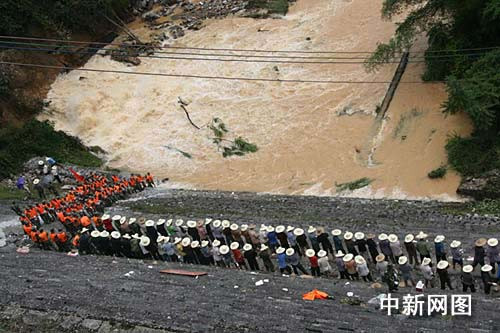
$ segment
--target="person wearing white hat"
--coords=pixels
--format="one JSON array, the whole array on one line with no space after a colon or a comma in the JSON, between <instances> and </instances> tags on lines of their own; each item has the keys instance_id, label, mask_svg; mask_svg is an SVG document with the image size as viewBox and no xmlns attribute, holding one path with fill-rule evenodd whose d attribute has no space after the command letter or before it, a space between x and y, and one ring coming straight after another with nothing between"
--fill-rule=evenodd
<instances>
[{"instance_id":1,"label":"person wearing white hat","mask_svg":"<svg viewBox=\"0 0 500 333\"><path fill-rule=\"evenodd\" d=\"M191 243L191 247L193 250L194 259L196 264L202 264L204 265L209 264L204 261L204 259L205 259L202 252L201 251L200 246L200 242L196 240L195 240Z\"/></svg>"},{"instance_id":2,"label":"person wearing white hat","mask_svg":"<svg viewBox=\"0 0 500 333\"><path fill-rule=\"evenodd\" d=\"M267 244L270 248L272 252L274 252L276 248L280 246L279 243L279 241L277 237L277 234L274 227L270 226L268 226L267 229L267 233L266 237L267 239Z\"/></svg>"},{"instance_id":3,"label":"person wearing white hat","mask_svg":"<svg viewBox=\"0 0 500 333\"><path fill-rule=\"evenodd\" d=\"M334 252L333 247L329 239L328 233L326 232L325 231L323 227L319 227L316 232L317 234L317 239L323 250L327 252L327 254L331 253L333 256Z\"/></svg>"},{"instance_id":4,"label":"person wearing white hat","mask_svg":"<svg viewBox=\"0 0 500 333\"><path fill-rule=\"evenodd\" d=\"M394 234L390 234L388 237L389 243L391 250L396 262L398 261L399 257L403 255L403 253L398 236Z\"/></svg>"},{"instance_id":5,"label":"person wearing white hat","mask_svg":"<svg viewBox=\"0 0 500 333\"><path fill-rule=\"evenodd\" d=\"M481 267L485 265L485 256L486 256L484 247L487 243L487 240L484 238L480 238L475 241L474 253L474 257L472 265L474 269L479 263L480 267Z\"/></svg>"},{"instance_id":6,"label":"person wearing white hat","mask_svg":"<svg viewBox=\"0 0 500 333\"><path fill-rule=\"evenodd\" d=\"M329 262L328 254L325 250L320 250L317 255L318 258L318 262L320 270L321 275L328 276L330 276L332 272L332 268Z\"/></svg>"},{"instance_id":7,"label":"person wearing white hat","mask_svg":"<svg viewBox=\"0 0 500 333\"><path fill-rule=\"evenodd\" d=\"M131 250L131 236L127 233L123 235L122 235L120 239L120 247L121 251L125 257L129 258L133 258L133 254Z\"/></svg>"},{"instance_id":8,"label":"person wearing white hat","mask_svg":"<svg viewBox=\"0 0 500 333\"><path fill-rule=\"evenodd\" d=\"M244 243L244 241L242 237L241 231L238 225L234 223L229 227L230 231L232 240L239 243L241 247Z\"/></svg>"},{"instance_id":9,"label":"person wearing white hat","mask_svg":"<svg viewBox=\"0 0 500 333\"><path fill-rule=\"evenodd\" d=\"M120 224L119 229L121 234L130 233L132 232L132 229L130 227L128 221L127 223L127 218L124 216L122 216L119 222Z\"/></svg>"},{"instance_id":10,"label":"person wearing white hat","mask_svg":"<svg viewBox=\"0 0 500 333\"><path fill-rule=\"evenodd\" d=\"M288 264L287 262L286 249L279 246L276 250L276 258L278 266L279 269L281 274L291 274L291 268Z\"/></svg>"},{"instance_id":11,"label":"person wearing white hat","mask_svg":"<svg viewBox=\"0 0 500 333\"><path fill-rule=\"evenodd\" d=\"M350 280L359 280L359 275L356 268L356 263L354 259L354 255L351 253L347 253L343 258L344 263L348 276Z\"/></svg>"},{"instance_id":12,"label":"person wearing white hat","mask_svg":"<svg viewBox=\"0 0 500 333\"><path fill-rule=\"evenodd\" d=\"M308 258L310 263L311 275L319 277L320 275L320 270L318 262L318 258L316 255L315 251L312 249L307 249L305 252L305 254Z\"/></svg>"},{"instance_id":13,"label":"person wearing white hat","mask_svg":"<svg viewBox=\"0 0 500 333\"><path fill-rule=\"evenodd\" d=\"M373 282L373 279L370 272L365 259L360 255L359 255L354 258L356 265L356 269L360 277L363 278L363 281L368 282Z\"/></svg>"},{"instance_id":14,"label":"person wearing white hat","mask_svg":"<svg viewBox=\"0 0 500 333\"><path fill-rule=\"evenodd\" d=\"M302 253L301 248L298 244L297 241L296 236L294 233L294 227L288 226L285 232L289 246L290 247L291 247L296 251L300 258L303 254L303 251Z\"/></svg>"},{"instance_id":15,"label":"person wearing white hat","mask_svg":"<svg viewBox=\"0 0 500 333\"><path fill-rule=\"evenodd\" d=\"M278 239L281 247L287 248L291 247L288 241L288 237L286 233L286 227L282 225L278 225L275 230L276 232L276 236Z\"/></svg>"},{"instance_id":16,"label":"person wearing white hat","mask_svg":"<svg viewBox=\"0 0 500 333\"><path fill-rule=\"evenodd\" d=\"M285 250L286 256L286 260L287 264L291 266L293 270L296 275L300 275L299 271L303 273L304 274L309 275L305 268L303 266L300 261L300 258L293 248L289 248Z\"/></svg>"},{"instance_id":17,"label":"person wearing white hat","mask_svg":"<svg viewBox=\"0 0 500 333\"><path fill-rule=\"evenodd\" d=\"M447 284L450 290L454 290L451 284L451 280L448 272L449 262L446 260L442 260L437 263L437 272L440 280L441 286L441 290L445 290Z\"/></svg>"},{"instance_id":18,"label":"person wearing white hat","mask_svg":"<svg viewBox=\"0 0 500 333\"><path fill-rule=\"evenodd\" d=\"M434 240L435 251L436 261L437 262L448 259L447 258L447 257L444 244L445 236L441 235L437 235Z\"/></svg>"},{"instance_id":19,"label":"person wearing white hat","mask_svg":"<svg viewBox=\"0 0 500 333\"><path fill-rule=\"evenodd\" d=\"M419 254L420 258L420 262L423 262L424 258L431 258L430 250L429 245L426 239L427 239L427 234L426 234L421 231L420 231L415 238L417 239L416 249Z\"/></svg>"},{"instance_id":20,"label":"person wearing white hat","mask_svg":"<svg viewBox=\"0 0 500 333\"><path fill-rule=\"evenodd\" d=\"M236 266L240 269L248 269L247 265L246 264L245 259L239 248L240 248L240 244L237 242L235 241L230 244L230 248L232 251L233 256L236 263Z\"/></svg>"},{"instance_id":21,"label":"person wearing white hat","mask_svg":"<svg viewBox=\"0 0 500 333\"><path fill-rule=\"evenodd\" d=\"M410 286L410 281L412 286L416 286L415 281L414 281L412 272L413 270L412 266L408 263L408 257L404 256L402 256L398 258L399 270L401 273L401 277L403 281L404 281L406 286Z\"/></svg>"},{"instance_id":22,"label":"person wearing white hat","mask_svg":"<svg viewBox=\"0 0 500 333\"><path fill-rule=\"evenodd\" d=\"M385 233L381 233L383 234L379 234L378 238L379 240L379 247L382 253L383 255L384 253L385 258L390 260L393 264L397 262L396 261L392 251L388 237Z\"/></svg>"},{"instance_id":23,"label":"person wearing white hat","mask_svg":"<svg viewBox=\"0 0 500 333\"><path fill-rule=\"evenodd\" d=\"M427 288L429 284L433 289L434 287L434 274L431 267L430 268L431 260L431 259L427 257L424 257L421 264L420 269L423 275L425 282L425 287Z\"/></svg>"},{"instance_id":24,"label":"person wearing white hat","mask_svg":"<svg viewBox=\"0 0 500 333\"><path fill-rule=\"evenodd\" d=\"M232 266L236 266L236 265L232 257L229 246L225 245L221 245L219 249L219 251L222 257L223 263L224 261L224 266L229 268Z\"/></svg>"},{"instance_id":25,"label":"person wearing white hat","mask_svg":"<svg viewBox=\"0 0 500 333\"><path fill-rule=\"evenodd\" d=\"M365 238L365 234L362 232L357 232L354 234L355 244L360 255L365 258L369 258L368 254L367 243Z\"/></svg>"},{"instance_id":26,"label":"person wearing white hat","mask_svg":"<svg viewBox=\"0 0 500 333\"><path fill-rule=\"evenodd\" d=\"M383 277L387 271L388 265L389 265L388 261L386 261L385 255L381 253L378 255L377 255L375 259L376 263L375 268L380 277L384 278Z\"/></svg>"},{"instance_id":27,"label":"person wearing white hat","mask_svg":"<svg viewBox=\"0 0 500 333\"><path fill-rule=\"evenodd\" d=\"M196 264L196 260L194 252L191 246L191 239L188 237L184 237L181 242L182 247L183 259L184 263Z\"/></svg>"},{"instance_id":28,"label":"person wearing white hat","mask_svg":"<svg viewBox=\"0 0 500 333\"><path fill-rule=\"evenodd\" d=\"M490 273L493 268L490 264L486 264L481 267L481 279L483 283L483 287L485 294L490 294L490 290L492 285L494 285L493 278Z\"/></svg>"},{"instance_id":29,"label":"person wearing white hat","mask_svg":"<svg viewBox=\"0 0 500 333\"><path fill-rule=\"evenodd\" d=\"M268 246L264 244L263 243L260 247L259 252L259 256L262 260L264 264L264 266L267 272L274 272L275 268L272 262L271 257L271 253Z\"/></svg>"},{"instance_id":30,"label":"person wearing white hat","mask_svg":"<svg viewBox=\"0 0 500 333\"><path fill-rule=\"evenodd\" d=\"M197 225L196 221L192 220L188 220L186 224L188 228L187 231L189 235L190 235L192 239L199 242L201 240L198 232Z\"/></svg>"},{"instance_id":31,"label":"person wearing white hat","mask_svg":"<svg viewBox=\"0 0 500 333\"><path fill-rule=\"evenodd\" d=\"M204 265L213 265L215 264L213 256L212 249L209 245L210 244L208 240L204 240L201 242L200 249L202 256L201 258Z\"/></svg>"},{"instance_id":32,"label":"person wearing white hat","mask_svg":"<svg viewBox=\"0 0 500 333\"><path fill-rule=\"evenodd\" d=\"M223 220L222 223L222 232L224 236L226 245L227 244L230 244L235 241L234 240L232 235L232 231L230 228L231 224L230 221L226 220Z\"/></svg>"},{"instance_id":33,"label":"person wearing white hat","mask_svg":"<svg viewBox=\"0 0 500 333\"><path fill-rule=\"evenodd\" d=\"M47 199L44 188L42 186L39 179L34 179L33 182L34 188L38 194L39 198L45 200Z\"/></svg>"},{"instance_id":34,"label":"person wearing white hat","mask_svg":"<svg viewBox=\"0 0 500 333\"><path fill-rule=\"evenodd\" d=\"M216 220L212 222L211 227L211 231L214 238L214 240L218 240L222 243L225 244L225 239L223 235L221 226L221 222L220 220Z\"/></svg>"},{"instance_id":35,"label":"person wearing white hat","mask_svg":"<svg viewBox=\"0 0 500 333\"><path fill-rule=\"evenodd\" d=\"M261 245L259 234L256 230L256 226L255 224L251 224L249 227L248 234L250 242L257 248ZM246 235L245 236L246 238Z\"/></svg>"},{"instance_id":36,"label":"person wearing white hat","mask_svg":"<svg viewBox=\"0 0 500 333\"><path fill-rule=\"evenodd\" d=\"M415 238L413 234L407 234L404 239L404 245L407 253L407 257L410 265L412 265L416 266L420 264L420 262L418 258L417 253Z\"/></svg>"},{"instance_id":37,"label":"person wearing white hat","mask_svg":"<svg viewBox=\"0 0 500 333\"><path fill-rule=\"evenodd\" d=\"M162 245L163 253L164 260L168 262L179 262L179 258L176 253L175 241L174 239L174 243L170 242L170 237L166 237L166 238ZM180 242L180 239L176 239L179 240Z\"/></svg>"},{"instance_id":38,"label":"person wearing white hat","mask_svg":"<svg viewBox=\"0 0 500 333\"><path fill-rule=\"evenodd\" d=\"M225 267L225 264L221 253L220 252L220 247L221 243L219 240L215 239L212 243L212 256L216 266L223 267Z\"/></svg>"},{"instance_id":39,"label":"person wearing white hat","mask_svg":"<svg viewBox=\"0 0 500 333\"><path fill-rule=\"evenodd\" d=\"M498 239L496 238L489 238L487 242L486 254L489 260L489 263L492 267L492 274L495 275L495 267L500 264L500 251L498 247Z\"/></svg>"},{"instance_id":40,"label":"person wearing white hat","mask_svg":"<svg viewBox=\"0 0 500 333\"><path fill-rule=\"evenodd\" d=\"M372 263L376 263L376 258L379 254L377 243L375 241L375 234L371 233L369 233L365 235L366 239L366 244L368 248L368 250L370 254L370 258Z\"/></svg>"},{"instance_id":41,"label":"person wearing white hat","mask_svg":"<svg viewBox=\"0 0 500 333\"><path fill-rule=\"evenodd\" d=\"M345 255L343 251L341 250L340 250L336 252L335 257L335 261L339 274L339 278L342 279L349 279L349 277L347 273L343 259L343 258Z\"/></svg>"},{"instance_id":42,"label":"person wearing white hat","mask_svg":"<svg viewBox=\"0 0 500 333\"><path fill-rule=\"evenodd\" d=\"M469 288L473 294L476 290L475 285L475 279L473 275L472 274L474 268L470 265L464 265L462 269L461 279L462 285L462 290L463 292L467 292Z\"/></svg>"},{"instance_id":43,"label":"person wearing white hat","mask_svg":"<svg viewBox=\"0 0 500 333\"><path fill-rule=\"evenodd\" d=\"M243 246L244 256L244 257L248 263L251 271L258 271L260 270L259 265L257 259L257 253L254 249L252 245L247 243Z\"/></svg>"},{"instance_id":44,"label":"person wearing white hat","mask_svg":"<svg viewBox=\"0 0 500 333\"><path fill-rule=\"evenodd\" d=\"M300 255L304 254L305 252L309 247L309 245L307 241L307 238L303 229L301 228L295 228L293 231L297 245L300 249Z\"/></svg>"},{"instance_id":45,"label":"person wearing white hat","mask_svg":"<svg viewBox=\"0 0 500 333\"><path fill-rule=\"evenodd\" d=\"M121 215L114 215L111 219L111 225L112 229L117 230L115 231L120 231L120 221L122 217ZM105 224L106 226L106 223Z\"/></svg>"},{"instance_id":46,"label":"person wearing white hat","mask_svg":"<svg viewBox=\"0 0 500 333\"><path fill-rule=\"evenodd\" d=\"M308 238L312 248L313 248L316 253L319 252L320 249L319 244L316 233L317 229L313 226L309 226L307 230L307 238Z\"/></svg>"},{"instance_id":47,"label":"person wearing white hat","mask_svg":"<svg viewBox=\"0 0 500 333\"><path fill-rule=\"evenodd\" d=\"M342 240L340 237L342 233L343 232L339 229L335 229L330 233L332 233L332 237L336 253L338 253L338 251L342 251L343 253L347 253L346 252L343 246Z\"/></svg>"},{"instance_id":48,"label":"person wearing white hat","mask_svg":"<svg viewBox=\"0 0 500 333\"><path fill-rule=\"evenodd\" d=\"M147 220L145 223L146 231L145 235L150 239L150 242L155 244L157 248L157 244L158 232L155 226L156 225L155 221L151 220Z\"/></svg>"},{"instance_id":49,"label":"person wearing white hat","mask_svg":"<svg viewBox=\"0 0 500 333\"><path fill-rule=\"evenodd\" d=\"M450 244L450 250L452 257L452 267L454 270L457 264L462 268L464 267L463 262L463 250L461 247L461 242L456 240L453 240Z\"/></svg>"},{"instance_id":50,"label":"person wearing white hat","mask_svg":"<svg viewBox=\"0 0 500 333\"><path fill-rule=\"evenodd\" d=\"M156 223L156 229L158 233L164 237L167 237L168 235L168 234L165 223L167 221L164 219L159 219Z\"/></svg>"},{"instance_id":51,"label":"person wearing white hat","mask_svg":"<svg viewBox=\"0 0 500 333\"><path fill-rule=\"evenodd\" d=\"M345 245L348 253L350 253L354 255L352 256L356 256L359 254L355 246L355 244L353 240L354 234L351 232L347 231L343 236Z\"/></svg>"}]
</instances>

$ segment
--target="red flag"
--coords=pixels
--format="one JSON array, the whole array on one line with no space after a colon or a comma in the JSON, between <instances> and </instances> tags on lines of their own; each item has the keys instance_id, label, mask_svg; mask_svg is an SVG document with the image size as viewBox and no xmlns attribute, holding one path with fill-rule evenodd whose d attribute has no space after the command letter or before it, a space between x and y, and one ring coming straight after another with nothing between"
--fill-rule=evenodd
<instances>
[{"instance_id":1,"label":"red flag","mask_svg":"<svg viewBox=\"0 0 500 333\"><path fill-rule=\"evenodd\" d=\"M71 168L69 168L70 171L73 175L75 179L79 182L84 182L85 180L86 179Z\"/></svg>"}]
</instances>

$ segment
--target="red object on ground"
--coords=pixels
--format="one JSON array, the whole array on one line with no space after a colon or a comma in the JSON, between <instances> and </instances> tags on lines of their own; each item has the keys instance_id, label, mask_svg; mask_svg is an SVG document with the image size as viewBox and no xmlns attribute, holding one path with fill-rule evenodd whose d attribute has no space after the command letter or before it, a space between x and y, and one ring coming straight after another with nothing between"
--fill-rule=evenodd
<instances>
[{"instance_id":1,"label":"red object on ground","mask_svg":"<svg viewBox=\"0 0 500 333\"><path fill-rule=\"evenodd\" d=\"M69 168L70 171L73 175L75 179L79 182L84 182L85 178L79 174L71 168Z\"/></svg>"},{"instance_id":2,"label":"red object on ground","mask_svg":"<svg viewBox=\"0 0 500 333\"><path fill-rule=\"evenodd\" d=\"M314 289L314 290L303 295L303 299L306 300L312 300L310 301L317 299L326 299L328 298L328 294L324 292Z\"/></svg>"},{"instance_id":3,"label":"red object on ground","mask_svg":"<svg viewBox=\"0 0 500 333\"><path fill-rule=\"evenodd\" d=\"M166 270L161 270L160 273L165 274L179 275L186 276L196 277L199 276L207 275L207 272L193 271L189 271L173 269L168 269Z\"/></svg>"}]
</instances>

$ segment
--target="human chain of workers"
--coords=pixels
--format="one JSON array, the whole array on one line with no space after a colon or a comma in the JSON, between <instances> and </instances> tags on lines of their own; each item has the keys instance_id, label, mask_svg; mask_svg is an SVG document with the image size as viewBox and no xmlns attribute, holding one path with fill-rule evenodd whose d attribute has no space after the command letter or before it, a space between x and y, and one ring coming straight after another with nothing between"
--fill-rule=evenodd
<instances>
[{"instance_id":1,"label":"human chain of workers","mask_svg":"<svg viewBox=\"0 0 500 333\"><path fill-rule=\"evenodd\" d=\"M145 176L132 175L128 178L93 173L86 177L75 175L80 184L63 196L28 207L23 211L15 207L25 232L33 242L43 249L65 251L78 250L79 254L111 255L142 259L151 259L185 263L274 272L277 266L281 274L310 274L314 276L336 276L340 279L374 281L374 275L387 284L390 292L398 290L400 279L408 286L412 285L420 289L434 287L435 271L439 278L441 289L453 289L449 269L461 268L460 281L464 292L477 290L473 270L479 265L484 292L488 294L500 276L500 251L497 238L475 240L473 263L464 265L464 253L461 242L454 240L449 244L451 266L448 260L448 252L444 235L436 235L433 246L428 241L428 235L421 231L418 235L406 234L401 245L398 235L354 233L337 229L331 231L331 238L324 228L310 226L306 230L292 226L238 225L227 220L215 220L208 218L197 221L170 220L160 219L156 221L132 217L102 215L104 208L129 195L154 185L153 177L149 173ZM47 231L46 226L58 220L65 229ZM424 282L415 283L415 270L420 270ZM436 270L433 269L432 254L435 258ZM308 262L308 269L303 265L304 261Z\"/></svg>"}]
</instances>

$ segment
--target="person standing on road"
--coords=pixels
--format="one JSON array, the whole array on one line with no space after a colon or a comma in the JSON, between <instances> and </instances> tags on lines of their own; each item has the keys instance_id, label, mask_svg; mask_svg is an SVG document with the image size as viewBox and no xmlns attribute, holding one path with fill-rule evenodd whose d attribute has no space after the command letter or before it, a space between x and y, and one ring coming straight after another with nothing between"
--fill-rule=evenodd
<instances>
[{"instance_id":1,"label":"person standing on road","mask_svg":"<svg viewBox=\"0 0 500 333\"><path fill-rule=\"evenodd\" d=\"M340 238L340 236L342 233L340 229L335 229L330 233L332 233L332 237L336 253L337 253L340 251L344 253L346 253L346 251L343 246L342 241Z\"/></svg>"},{"instance_id":2,"label":"person standing on road","mask_svg":"<svg viewBox=\"0 0 500 333\"><path fill-rule=\"evenodd\" d=\"M360 277L366 282L371 281L369 282L373 282L373 279L368 268L366 261L361 255L359 255L355 257L356 269Z\"/></svg>"},{"instance_id":3,"label":"person standing on road","mask_svg":"<svg viewBox=\"0 0 500 333\"><path fill-rule=\"evenodd\" d=\"M320 249L318 240L316 234L316 228L310 225L307 231L309 240L313 249L314 249L315 253L319 252Z\"/></svg>"},{"instance_id":4,"label":"person standing on road","mask_svg":"<svg viewBox=\"0 0 500 333\"><path fill-rule=\"evenodd\" d=\"M345 245L348 253L353 254L351 255L356 256L358 255L358 251L356 250L354 241L353 240L353 233L348 231L343 235Z\"/></svg>"},{"instance_id":5,"label":"person standing on road","mask_svg":"<svg viewBox=\"0 0 500 333\"><path fill-rule=\"evenodd\" d=\"M301 228L295 228L293 231L294 236L295 234L297 244L301 251L299 252L304 253L309 247L306 236L305 237L304 230Z\"/></svg>"},{"instance_id":6,"label":"person standing on road","mask_svg":"<svg viewBox=\"0 0 500 333\"><path fill-rule=\"evenodd\" d=\"M393 263L395 263L395 259L393 253L391 249L389 239L388 241L388 236L384 233L383 233L378 236L379 242L379 246L381 251L384 255L387 260L387 258Z\"/></svg>"},{"instance_id":7,"label":"person standing on road","mask_svg":"<svg viewBox=\"0 0 500 333\"><path fill-rule=\"evenodd\" d=\"M309 275L305 268L303 266L300 262L300 258L293 248L288 248L286 251L286 262L291 266L293 270L296 275L300 275L299 271L306 275Z\"/></svg>"},{"instance_id":8,"label":"person standing on road","mask_svg":"<svg viewBox=\"0 0 500 333\"><path fill-rule=\"evenodd\" d=\"M376 270L382 280L387 270L388 264L389 264L385 259L385 255L381 253L382 254L377 255L376 260Z\"/></svg>"},{"instance_id":9,"label":"person standing on road","mask_svg":"<svg viewBox=\"0 0 500 333\"><path fill-rule=\"evenodd\" d=\"M334 253L333 248L328 236L328 233L326 233L323 227L319 227L317 230L317 239L324 251L326 251L328 255L329 254L331 253L333 255Z\"/></svg>"},{"instance_id":10,"label":"person standing on road","mask_svg":"<svg viewBox=\"0 0 500 333\"><path fill-rule=\"evenodd\" d=\"M416 266L420 264L420 262L417 256L417 250L415 244L414 238L415 238L413 234L407 234L404 240L404 244L406 251L408 255L407 257L410 265L412 265Z\"/></svg>"},{"instance_id":11,"label":"person standing on road","mask_svg":"<svg viewBox=\"0 0 500 333\"><path fill-rule=\"evenodd\" d=\"M356 268L356 264L354 259L354 255L351 253L347 253L343 258L344 263L348 276L350 280L359 280L359 275Z\"/></svg>"},{"instance_id":12,"label":"person standing on road","mask_svg":"<svg viewBox=\"0 0 500 333\"><path fill-rule=\"evenodd\" d=\"M288 266L287 261L287 257L285 252L285 248L280 247L276 249L276 255L278 266L279 269L281 274L291 274L291 268Z\"/></svg>"},{"instance_id":13,"label":"person standing on road","mask_svg":"<svg viewBox=\"0 0 500 333\"><path fill-rule=\"evenodd\" d=\"M481 267L481 277L485 294L490 294L490 290L492 285L494 285L494 283L490 274L492 270L492 266L487 264Z\"/></svg>"},{"instance_id":14,"label":"person standing on road","mask_svg":"<svg viewBox=\"0 0 500 333\"><path fill-rule=\"evenodd\" d=\"M357 248L359 253L363 258L368 259L369 259L367 245L367 243L365 239L365 234L362 232L356 232L354 235L355 240L355 244Z\"/></svg>"},{"instance_id":15,"label":"person standing on road","mask_svg":"<svg viewBox=\"0 0 500 333\"><path fill-rule=\"evenodd\" d=\"M259 253L259 257L260 257L264 264L264 266L267 272L274 272L274 266L271 260L271 254L267 245L263 244L261 244Z\"/></svg>"},{"instance_id":16,"label":"person standing on road","mask_svg":"<svg viewBox=\"0 0 500 333\"><path fill-rule=\"evenodd\" d=\"M416 248L420 256L420 260L422 263L424 258L431 258L430 253L430 251L428 243L425 239L429 236L421 231L417 236L416 235L417 241Z\"/></svg>"},{"instance_id":17,"label":"person standing on road","mask_svg":"<svg viewBox=\"0 0 500 333\"><path fill-rule=\"evenodd\" d=\"M461 242L456 240L453 240L450 244L450 249L452 256L452 267L454 270L457 264L462 268L464 267L463 262L463 250L460 248Z\"/></svg>"},{"instance_id":18,"label":"person standing on road","mask_svg":"<svg viewBox=\"0 0 500 333\"><path fill-rule=\"evenodd\" d=\"M415 280L413 278L412 274L413 268L408 262L408 258L405 256L401 256L398 260L399 268L400 273L401 271L401 277L407 287L409 287L411 281L411 286L416 286Z\"/></svg>"},{"instance_id":19,"label":"person standing on road","mask_svg":"<svg viewBox=\"0 0 500 333\"><path fill-rule=\"evenodd\" d=\"M490 238L487 242L488 247L487 245L486 253L488 257L489 261L489 263L492 267L492 274L495 275L496 265L500 264L500 257L498 245L498 239L494 238Z\"/></svg>"},{"instance_id":20,"label":"person standing on road","mask_svg":"<svg viewBox=\"0 0 500 333\"><path fill-rule=\"evenodd\" d=\"M443 261L447 260L447 259L444 242L445 238L445 236L441 235L437 235L435 238L434 242L435 250L436 262Z\"/></svg>"},{"instance_id":21,"label":"person standing on road","mask_svg":"<svg viewBox=\"0 0 500 333\"><path fill-rule=\"evenodd\" d=\"M319 277L320 275L320 270L318 262L318 258L315 253L313 249L310 249L306 250L306 256L308 257L310 264L311 272L312 276Z\"/></svg>"},{"instance_id":22,"label":"person standing on road","mask_svg":"<svg viewBox=\"0 0 500 333\"><path fill-rule=\"evenodd\" d=\"M390 234L388 237L390 247L395 260L394 261L395 264L403 254L399 240L397 235L393 234Z\"/></svg>"},{"instance_id":23,"label":"person standing on road","mask_svg":"<svg viewBox=\"0 0 500 333\"><path fill-rule=\"evenodd\" d=\"M343 258L345 254L340 250L335 254L335 260L337 268L339 272L339 278L342 279L349 279L349 277L346 270L344 260L343 262Z\"/></svg>"},{"instance_id":24,"label":"person standing on road","mask_svg":"<svg viewBox=\"0 0 500 333\"><path fill-rule=\"evenodd\" d=\"M326 251L322 250L320 250L317 255L318 257L318 262L320 270L320 274L325 276L329 276L331 274L332 270L331 266L330 265L328 255Z\"/></svg>"},{"instance_id":25,"label":"person standing on road","mask_svg":"<svg viewBox=\"0 0 500 333\"><path fill-rule=\"evenodd\" d=\"M431 263L431 259L426 257L422 260L422 263L420 267L420 269L423 275L425 282L425 287L427 288L429 284L433 289L434 287L434 274L431 267L428 265Z\"/></svg>"},{"instance_id":26,"label":"person standing on road","mask_svg":"<svg viewBox=\"0 0 500 333\"><path fill-rule=\"evenodd\" d=\"M447 260L442 260L437 263L437 272L440 280L441 286L441 290L445 290L447 284L450 290L454 290L451 284L451 280L448 271L449 264Z\"/></svg>"},{"instance_id":27,"label":"person standing on road","mask_svg":"<svg viewBox=\"0 0 500 333\"><path fill-rule=\"evenodd\" d=\"M481 267L485 265L485 260L484 262L485 256L485 252L484 245L486 245L487 241L485 238L481 238L477 240L476 240L475 244L474 253L474 259L472 265L474 269L479 263L480 267Z\"/></svg>"},{"instance_id":28,"label":"person standing on road","mask_svg":"<svg viewBox=\"0 0 500 333\"><path fill-rule=\"evenodd\" d=\"M370 255L372 262L372 263L376 263L376 258L379 254L379 252L377 248L377 244L374 239L375 237L376 236L372 233L370 233L366 235L367 241L366 241Z\"/></svg>"},{"instance_id":29,"label":"person standing on road","mask_svg":"<svg viewBox=\"0 0 500 333\"><path fill-rule=\"evenodd\" d=\"M470 288L471 292L473 293L476 291L475 286L475 280L472 274L473 269L472 265L464 265L462 269L461 280L463 288L462 287L463 292L468 292L466 291Z\"/></svg>"},{"instance_id":30,"label":"person standing on road","mask_svg":"<svg viewBox=\"0 0 500 333\"><path fill-rule=\"evenodd\" d=\"M244 256L248 263L251 271L258 271L260 270L259 265L257 261L257 254L252 245L247 243L243 247L244 252Z\"/></svg>"},{"instance_id":31,"label":"person standing on road","mask_svg":"<svg viewBox=\"0 0 500 333\"><path fill-rule=\"evenodd\" d=\"M387 270L383 276L382 280L387 283L389 292L397 291L398 289L399 282L398 277L393 265L388 263Z\"/></svg>"}]
</instances>

